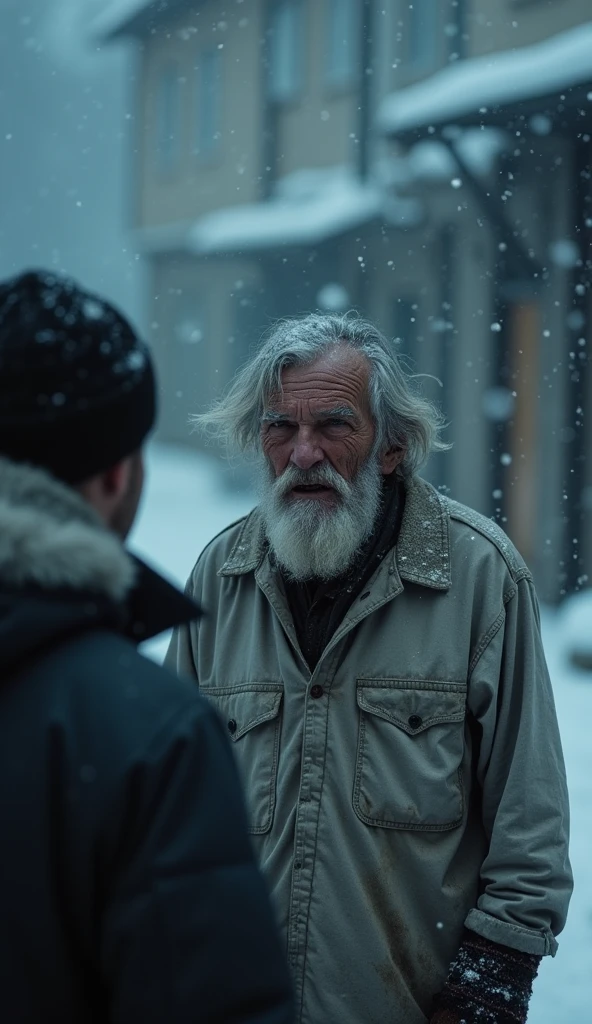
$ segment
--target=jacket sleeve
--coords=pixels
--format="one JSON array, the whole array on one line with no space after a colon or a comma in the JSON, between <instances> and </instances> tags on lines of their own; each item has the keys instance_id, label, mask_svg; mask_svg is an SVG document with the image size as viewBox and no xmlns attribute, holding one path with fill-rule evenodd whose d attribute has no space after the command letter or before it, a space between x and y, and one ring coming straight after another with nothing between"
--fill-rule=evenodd
<instances>
[{"instance_id":1,"label":"jacket sleeve","mask_svg":"<svg viewBox=\"0 0 592 1024\"><path fill-rule=\"evenodd\" d=\"M488 940L534 955L554 954L557 947L555 936L563 929L572 888L572 878L568 856L569 811L566 777L552 691L541 640L538 608L531 580L524 576L508 591L504 608L482 642L469 682L469 710L479 727L477 778L482 794L482 817L490 845L481 870L481 894L476 908L469 912L465 925Z\"/></svg>"},{"instance_id":2,"label":"jacket sleeve","mask_svg":"<svg viewBox=\"0 0 592 1024\"><path fill-rule=\"evenodd\" d=\"M256 867L247 834L245 817L231 750L215 714L196 696L195 702L176 713L129 772L125 805L119 808L115 863L106 875L111 878L101 930L101 967L109 989L109 1024L195 1024L198 1020L214 1024L288 1024L293 1020L289 979L276 931L266 887Z\"/></svg>"}]
</instances>

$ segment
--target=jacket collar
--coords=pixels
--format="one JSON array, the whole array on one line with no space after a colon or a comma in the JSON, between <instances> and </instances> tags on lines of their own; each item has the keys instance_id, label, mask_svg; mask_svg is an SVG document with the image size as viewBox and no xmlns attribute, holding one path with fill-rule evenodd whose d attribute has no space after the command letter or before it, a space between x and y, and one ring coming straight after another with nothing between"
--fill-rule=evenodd
<instances>
[{"instance_id":1,"label":"jacket collar","mask_svg":"<svg viewBox=\"0 0 592 1024\"><path fill-rule=\"evenodd\" d=\"M148 566L127 552L118 537L106 528L92 508L77 493L42 470L0 457L0 591L34 595L41 599L49 594L69 605L74 595L90 595L98 607L111 608L123 631L138 643L169 628L198 618L200 613L196 605Z\"/></svg>"},{"instance_id":2,"label":"jacket collar","mask_svg":"<svg viewBox=\"0 0 592 1024\"><path fill-rule=\"evenodd\" d=\"M451 585L449 522L449 511L447 501L432 485L416 476L406 487L406 501L398 544L393 553L393 563L397 568L401 579L439 590L448 590Z\"/></svg>"},{"instance_id":3,"label":"jacket collar","mask_svg":"<svg viewBox=\"0 0 592 1024\"><path fill-rule=\"evenodd\" d=\"M417 476L405 484L405 507L397 546L393 548L391 565L401 579L438 590L447 590L451 585L449 528L449 513L447 501L433 486ZM236 542L227 560L219 571L218 576L240 576L255 571L263 560L266 550L266 543L261 515L257 507L245 519Z\"/></svg>"},{"instance_id":4,"label":"jacket collar","mask_svg":"<svg viewBox=\"0 0 592 1024\"><path fill-rule=\"evenodd\" d=\"M141 560L134 556L130 556L135 566L136 576L135 583L125 602L125 612L124 629L126 635L137 644L156 636L165 631L201 618L202 612L198 605L184 593Z\"/></svg>"}]
</instances>

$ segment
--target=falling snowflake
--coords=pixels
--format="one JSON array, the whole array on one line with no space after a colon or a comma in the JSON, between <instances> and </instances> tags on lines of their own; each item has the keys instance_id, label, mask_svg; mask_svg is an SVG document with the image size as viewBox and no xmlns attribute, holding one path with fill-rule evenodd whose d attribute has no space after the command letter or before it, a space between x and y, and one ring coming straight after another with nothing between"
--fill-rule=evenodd
<instances>
[{"instance_id":1,"label":"falling snowflake","mask_svg":"<svg viewBox=\"0 0 592 1024\"><path fill-rule=\"evenodd\" d=\"M127 358L127 364L130 370L140 370L145 366L146 360L144 353L139 350L135 350L130 352Z\"/></svg>"},{"instance_id":2,"label":"falling snowflake","mask_svg":"<svg viewBox=\"0 0 592 1024\"><path fill-rule=\"evenodd\" d=\"M92 320L101 320L103 317L105 312L105 308L103 304L97 300L93 299L86 299L83 304L83 313L86 318Z\"/></svg>"}]
</instances>

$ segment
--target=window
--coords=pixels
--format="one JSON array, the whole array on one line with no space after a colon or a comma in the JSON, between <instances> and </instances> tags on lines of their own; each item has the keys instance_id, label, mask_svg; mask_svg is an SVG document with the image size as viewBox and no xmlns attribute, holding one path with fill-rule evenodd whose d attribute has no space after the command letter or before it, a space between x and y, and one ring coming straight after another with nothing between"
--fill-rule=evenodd
<instances>
[{"instance_id":1,"label":"window","mask_svg":"<svg viewBox=\"0 0 592 1024\"><path fill-rule=\"evenodd\" d=\"M277 0L274 6L271 19L270 36L269 92L272 99L278 102L288 102L296 97L302 85L302 71L304 56L304 21L303 0Z\"/></svg>"},{"instance_id":2,"label":"window","mask_svg":"<svg viewBox=\"0 0 592 1024\"><path fill-rule=\"evenodd\" d=\"M360 19L360 6L357 0L327 0L327 40L326 44L327 62L327 80L330 85L337 87L347 85L355 80L361 28Z\"/></svg>"},{"instance_id":3,"label":"window","mask_svg":"<svg viewBox=\"0 0 592 1024\"><path fill-rule=\"evenodd\" d=\"M158 158L160 169L166 174L174 168L180 154L181 104L180 82L177 68L171 65L164 69L160 76L157 99L157 138Z\"/></svg>"},{"instance_id":4,"label":"window","mask_svg":"<svg viewBox=\"0 0 592 1024\"><path fill-rule=\"evenodd\" d=\"M438 52L439 27L440 25L438 0L411 0L409 7L408 36L408 59L411 66L416 69L430 68L436 63Z\"/></svg>"},{"instance_id":5,"label":"window","mask_svg":"<svg viewBox=\"0 0 592 1024\"><path fill-rule=\"evenodd\" d=\"M222 80L221 73L221 53L217 50L211 50L201 53L197 67L197 119L196 148L199 156L205 158L211 156L217 148L221 134L221 120L222 116L221 101Z\"/></svg>"}]
</instances>

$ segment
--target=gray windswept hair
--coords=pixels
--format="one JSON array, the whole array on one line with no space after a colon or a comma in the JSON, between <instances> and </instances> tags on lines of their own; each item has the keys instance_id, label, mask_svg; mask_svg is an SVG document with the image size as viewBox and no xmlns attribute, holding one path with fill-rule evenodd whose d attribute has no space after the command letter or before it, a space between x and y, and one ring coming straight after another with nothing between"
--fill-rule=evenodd
<instances>
[{"instance_id":1,"label":"gray windswept hair","mask_svg":"<svg viewBox=\"0 0 592 1024\"><path fill-rule=\"evenodd\" d=\"M334 315L315 313L301 317L284 319L275 324L252 359L239 371L227 391L207 412L193 417L193 422L210 436L226 445L228 450L253 451L259 447L261 421L270 397L281 392L281 375L284 368L309 364L333 347L344 343L364 354L370 365L369 381L370 403L376 429L375 449L383 451L390 447L405 448L405 455L400 467L402 476L411 477L416 474L432 452L447 449L451 446L441 440L440 433L445 423L437 407L420 394L414 377L405 370L393 344L371 323L354 314Z\"/></svg>"}]
</instances>

